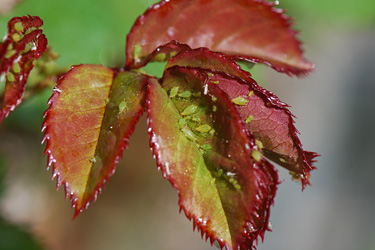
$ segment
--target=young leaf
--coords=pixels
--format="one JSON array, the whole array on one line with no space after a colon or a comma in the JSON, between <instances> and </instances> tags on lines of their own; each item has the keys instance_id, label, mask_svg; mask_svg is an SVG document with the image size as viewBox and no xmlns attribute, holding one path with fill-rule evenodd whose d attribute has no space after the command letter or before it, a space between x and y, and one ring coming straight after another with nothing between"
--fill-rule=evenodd
<instances>
[{"instance_id":1,"label":"young leaf","mask_svg":"<svg viewBox=\"0 0 375 250\"><path fill-rule=\"evenodd\" d=\"M168 61L166 68L172 67L176 65L198 67L213 70L209 73L210 77L210 81L216 83L218 87L224 91L235 104L242 118L245 123L245 127L262 143L263 147L262 151L266 157L293 172L294 177L301 180L303 188L309 183L309 173L313 168L314 159L317 155L316 153L302 150L302 145L297 135L298 132L294 125L293 116L289 110L287 105L279 100L277 96L261 87L252 79L250 73L242 70L238 64L231 60L226 58L224 54L216 53L203 48L182 52Z\"/></svg>"},{"instance_id":2,"label":"young leaf","mask_svg":"<svg viewBox=\"0 0 375 250\"><path fill-rule=\"evenodd\" d=\"M313 64L306 60L300 47L300 43L296 38L296 31L291 29L290 19L284 15L282 10L275 8L273 3L263 0L178 0L170 1L164 0L152 6L137 20L128 36L126 49L127 67L139 67L160 44L164 44L172 40L188 44L191 48L206 47L214 51L221 51L229 54L235 59L247 60L254 63L264 63L281 72L289 74L302 75L306 74L313 69Z\"/></svg>"},{"instance_id":3,"label":"young leaf","mask_svg":"<svg viewBox=\"0 0 375 250\"><path fill-rule=\"evenodd\" d=\"M49 102L50 107L45 114L46 118L43 127L45 134L44 139L48 142L44 153L48 153L48 166L53 165L53 177L57 176L57 188L65 184L66 197L71 196L72 204L76 211L75 216L88 206L91 200L95 200L103 185L114 172L117 163L121 157L123 151L128 145L129 138L133 131L136 124L144 110L144 94L146 83L148 78L140 74L131 72L121 72L116 75L114 71L103 66L89 65L75 66L60 79Z\"/></svg>"},{"instance_id":4,"label":"young leaf","mask_svg":"<svg viewBox=\"0 0 375 250\"><path fill-rule=\"evenodd\" d=\"M261 157L254 157L259 150L254 138L248 134L235 107L228 98L226 94L213 83L209 82L207 74L202 70L174 67L165 72L162 81L163 88L155 81L149 81L147 108L150 139L150 144L157 161L158 168L162 170L163 176L170 181L173 186L179 193L179 205L189 219L193 219L194 227L197 226L202 235L206 234L206 240L210 237L211 244L216 240L222 246L229 250L236 249L251 249L258 236L263 236L268 227L269 211L274 198L278 182L278 176L272 165ZM177 88L177 92L191 91L191 97L170 96Z\"/></svg>"},{"instance_id":5,"label":"young leaf","mask_svg":"<svg viewBox=\"0 0 375 250\"><path fill-rule=\"evenodd\" d=\"M6 79L5 88L4 93L0 93L0 122L22 102L22 95L23 95L29 74L33 67L33 62L41 56L47 50L47 40L41 29L43 22L39 17L23 16L25 17L15 17L10 20L8 24L8 32L4 40L0 45L0 78Z\"/></svg>"}]
</instances>

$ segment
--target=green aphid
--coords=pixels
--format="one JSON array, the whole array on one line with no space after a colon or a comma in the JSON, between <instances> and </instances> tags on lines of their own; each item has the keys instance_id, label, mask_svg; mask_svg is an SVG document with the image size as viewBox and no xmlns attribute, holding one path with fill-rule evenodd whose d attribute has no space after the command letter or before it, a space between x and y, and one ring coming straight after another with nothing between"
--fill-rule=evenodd
<instances>
[{"instance_id":1,"label":"green aphid","mask_svg":"<svg viewBox=\"0 0 375 250\"><path fill-rule=\"evenodd\" d=\"M209 132L210 135L214 135L215 134L215 130L213 129L212 128Z\"/></svg>"},{"instance_id":2,"label":"green aphid","mask_svg":"<svg viewBox=\"0 0 375 250\"><path fill-rule=\"evenodd\" d=\"M217 172L217 174L219 177L222 176L224 172L223 169L219 169Z\"/></svg>"},{"instance_id":3,"label":"green aphid","mask_svg":"<svg viewBox=\"0 0 375 250\"><path fill-rule=\"evenodd\" d=\"M153 58L153 62L154 61L162 62L165 61L167 56L166 55L165 53L159 53Z\"/></svg>"},{"instance_id":4,"label":"green aphid","mask_svg":"<svg viewBox=\"0 0 375 250\"><path fill-rule=\"evenodd\" d=\"M251 156L252 154L252 157L255 161L260 162L262 158L262 156L261 152L257 150L253 150Z\"/></svg>"},{"instance_id":5,"label":"green aphid","mask_svg":"<svg viewBox=\"0 0 375 250\"><path fill-rule=\"evenodd\" d=\"M205 124L200 126L196 128L195 129L195 130L200 132L203 133L209 132L211 130L211 126L207 124Z\"/></svg>"},{"instance_id":6,"label":"green aphid","mask_svg":"<svg viewBox=\"0 0 375 250\"><path fill-rule=\"evenodd\" d=\"M17 33L13 34L12 38L14 42L18 42L19 41L23 38L22 35L18 34L20 33Z\"/></svg>"},{"instance_id":7,"label":"green aphid","mask_svg":"<svg viewBox=\"0 0 375 250\"><path fill-rule=\"evenodd\" d=\"M248 95L249 97L253 95L254 91L250 91Z\"/></svg>"},{"instance_id":8,"label":"green aphid","mask_svg":"<svg viewBox=\"0 0 375 250\"><path fill-rule=\"evenodd\" d=\"M198 117L192 117L191 120L195 122L199 122L202 120Z\"/></svg>"},{"instance_id":9,"label":"green aphid","mask_svg":"<svg viewBox=\"0 0 375 250\"><path fill-rule=\"evenodd\" d=\"M29 34L38 28L34 27L30 27L30 28L26 30L25 35Z\"/></svg>"},{"instance_id":10,"label":"green aphid","mask_svg":"<svg viewBox=\"0 0 375 250\"><path fill-rule=\"evenodd\" d=\"M171 88L169 95L170 99L171 98L175 97L178 93L179 89L179 86L174 86L176 87Z\"/></svg>"},{"instance_id":11,"label":"green aphid","mask_svg":"<svg viewBox=\"0 0 375 250\"><path fill-rule=\"evenodd\" d=\"M213 102L217 101L217 98L213 96L212 98L211 98Z\"/></svg>"},{"instance_id":12,"label":"green aphid","mask_svg":"<svg viewBox=\"0 0 375 250\"><path fill-rule=\"evenodd\" d=\"M217 110L217 106L214 105L213 108L213 112L216 112Z\"/></svg>"},{"instance_id":13,"label":"green aphid","mask_svg":"<svg viewBox=\"0 0 375 250\"><path fill-rule=\"evenodd\" d=\"M197 139L194 133L188 128L185 127L181 129L181 130L188 139L195 141Z\"/></svg>"},{"instance_id":14,"label":"green aphid","mask_svg":"<svg viewBox=\"0 0 375 250\"><path fill-rule=\"evenodd\" d=\"M211 79L211 82L215 84L219 84L219 81L212 81Z\"/></svg>"},{"instance_id":15,"label":"green aphid","mask_svg":"<svg viewBox=\"0 0 375 250\"><path fill-rule=\"evenodd\" d=\"M182 127L186 125L186 120L184 118L180 118L182 119L179 119L178 123L180 124L178 125Z\"/></svg>"},{"instance_id":16,"label":"green aphid","mask_svg":"<svg viewBox=\"0 0 375 250\"><path fill-rule=\"evenodd\" d=\"M142 50L142 45L140 44L136 44L133 51L133 56L135 61L138 62L140 61L140 57Z\"/></svg>"},{"instance_id":17,"label":"green aphid","mask_svg":"<svg viewBox=\"0 0 375 250\"><path fill-rule=\"evenodd\" d=\"M177 96L184 98L188 98L191 97L192 93L189 91L185 91L181 93Z\"/></svg>"},{"instance_id":18,"label":"green aphid","mask_svg":"<svg viewBox=\"0 0 375 250\"><path fill-rule=\"evenodd\" d=\"M172 57L176 56L178 54L176 53L178 52L174 51L170 53L169 56Z\"/></svg>"},{"instance_id":19,"label":"green aphid","mask_svg":"<svg viewBox=\"0 0 375 250\"><path fill-rule=\"evenodd\" d=\"M13 73L9 72L7 76L7 80L10 82L14 82L15 81L15 77L14 77Z\"/></svg>"},{"instance_id":20,"label":"green aphid","mask_svg":"<svg viewBox=\"0 0 375 250\"><path fill-rule=\"evenodd\" d=\"M121 113L126 109L127 105L125 101L121 101L123 102L120 102L119 107L119 113Z\"/></svg>"},{"instance_id":21,"label":"green aphid","mask_svg":"<svg viewBox=\"0 0 375 250\"><path fill-rule=\"evenodd\" d=\"M213 77L215 75L211 73L207 73L207 74L209 77Z\"/></svg>"},{"instance_id":22,"label":"green aphid","mask_svg":"<svg viewBox=\"0 0 375 250\"><path fill-rule=\"evenodd\" d=\"M192 96L195 97L201 97L201 92L195 92L197 93L192 93Z\"/></svg>"},{"instance_id":23,"label":"green aphid","mask_svg":"<svg viewBox=\"0 0 375 250\"><path fill-rule=\"evenodd\" d=\"M13 68L13 72L16 74L20 73L21 69L20 65L18 64L20 63L14 63Z\"/></svg>"},{"instance_id":24,"label":"green aphid","mask_svg":"<svg viewBox=\"0 0 375 250\"><path fill-rule=\"evenodd\" d=\"M208 144L204 144L199 147L202 148L204 150L210 150L213 148Z\"/></svg>"},{"instance_id":25,"label":"green aphid","mask_svg":"<svg viewBox=\"0 0 375 250\"><path fill-rule=\"evenodd\" d=\"M280 162L284 163L288 162L283 158L279 158Z\"/></svg>"},{"instance_id":26,"label":"green aphid","mask_svg":"<svg viewBox=\"0 0 375 250\"><path fill-rule=\"evenodd\" d=\"M27 53L28 52L33 48L34 44L31 42L27 44L26 43L25 50L24 48L23 53Z\"/></svg>"},{"instance_id":27,"label":"green aphid","mask_svg":"<svg viewBox=\"0 0 375 250\"><path fill-rule=\"evenodd\" d=\"M17 32L23 32L24 28L21 22L16 22L14 25L14 30Z\"/></svg>"},{"instance_id":28,"label":"green aphid","mask_svg":"<svg viewBox=\"0 0 375 250\"><path fill-rule=\"evenodd\" d=\"M5 55L5 58L8 59L12 57L12 56L16 54L16 51L14 50L8 50Z\"/></svg>"},{"instance_id":29,"label":"green aphid","mask_svg":"<svg viewBox=\"0 0 375 250\"><path fill-rule=\"evenodd\" d=\"M193 105L189 105L189 106L185 108L183 112L180 114L184 116L190 115L196 112L198 107L199 106Z\"/></svg>"},{"instance_id":30,"label":"green aphid","mask_svg":"<svg viewBox=\"0 0 375 250\"><path fill-rule=\"evenodd\" d=\"M234 103L238 105L246 105L248 101L246 98L242 97L238 97L231 100L233 103Z\"/></svg>"},{"instance_id":31,"label":"green aphid","mask_svg":"<svg viewBox=\"0 0 375 250\"><path fill-rule=\"evenodd\" d=\"M256 139L255 142L256 140L256 144L260 150L262 150L264 146L263 145L263 144L260 140Z\"/></svg>"},{"instance_id":32,"label":"green aphid","mask_svg":"<svg viewBox=\"0 0 375 250\"><path fill-rule=\"evenodd\" d=\"M241 186L237 183L236 183L234 184L233 185L236 190L241 190Z\"/></svg>"},{"instance_id":33,"label":"green aphid","mask_svg":"<svg viewBox=\"0 0 375 250\"><path fill-rule=\"evenodd\" d=\"M247 117L245 121L246 124L251 122L252 121L254 117L251 115Z\"/></svg>"}]
</instances>

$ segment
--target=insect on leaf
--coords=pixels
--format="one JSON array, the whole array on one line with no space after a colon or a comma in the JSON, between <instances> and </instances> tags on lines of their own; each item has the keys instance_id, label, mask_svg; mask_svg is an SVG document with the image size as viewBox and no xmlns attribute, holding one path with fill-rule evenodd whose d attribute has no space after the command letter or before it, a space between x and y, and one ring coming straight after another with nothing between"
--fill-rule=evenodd
<instances>
[{"instance_id":1,"label":"insect on leaf","mask_svg":"<svg viewBox=\"0 0 375 250\"><path fill-rule=\"evenodd\" d=\"M303 188L309 183L309 173L313 168L314 159L317 155L316 153L303 150L302 145L298 137L298 132L294 125L293 116L285 103L281 102L277 96L261 87L252 79L250 73L243 71L237 63L229 59L223 54L210 51L207 49L201 48L183 52L168 61L166 68L172 67L176 65L198 67L211 70L207 74L210 76L209 81L217 84L217 86L225 92L236 106L245 124L245 126L262 144L262 151L266 157L293 172L293 176L301 181Z\"/></svg>"},{"instance_id":2,"label":"insect on leaf","mask_svg":"<svg viewBox=\"0 0 375 250\"><path fill-rule=\"evenodd\" d=\"M267 1L251 0L178 0L170 1L164 0L149 8L143 15L139 17L128 36L126 49L127 67L137 67L147 61L150 54L161 44L165 44L173 40L189 45L191 48L206 47L211 50L227 53L235 59L246 60L255 63L264 63L281 72L297 75L305 75L313 69L313 65L304 58L300 43L296 37L296 32L291 27L290 21L281 10L276 8L273 3Z\"/></svg>"},{"instance_id":3,"label":"insect on leaf","mask_svg":"<svg viewBox=\"0 0 375 250\"><path fill-rule=\"evenodd\" d=\"M46 118L44 123L45 135L44 139L48 142L44 153L48 153L49 166L53 165L53 176L57 176L57 188L64 184L67 197L71 196L72 203L77 215L88 206L89 202L96 199L98 193L100 193L104 184L115 171L115 167L121 157L123 151L128 145L128 140L132 133L136 124L144 110L144 93L148 77L137 73L129 72L121 72L116 75L114 71L103 66L89 65L79 65L74 67L60 79L49 102L50 107L45 114Z\"/></svg>"},{"instance_id":4,"label":"insect on leaf","mask_svg":"<svg viewBox=\"0 0 375 250\"><path fill-rule=\"evenodd\" d=\"M170 181L173 186L179 193L179 205L189 219L193 220L194 226L212 242L216 241L228 250L241 249L251 249L258 237L262 237L268 227L269 211L274 198L278 181L278 176L272 165L262 158L253 158L254 152L260 152L254 138L248 134L242 123L240 115L225 93L213 83L209 83L207 74L202 70L174 67L165 72L162 81L162 88L157 81L151 81L148 88L148 97L147 106L150 140L150 144L164 177ZM189 91L194 94L189 98L175 96L171 97L168 93L177 86L180 91Z\"/></svg>"},{"instance_id":5,"label":"insect on leaf","mask_svg":"<svg viewBox=\"0 0 375 250\"><path fill-rule=\"evenodd\" d=\"M2 94L0 90L0 122L22 102L22 98L30 71L32 70L34 61L40 57L47 50L47 40L41 29L43 22L38 16L25 16L23 17L15 17L10 20L8 24L8 32L4 40L0 45L0 78L5 80L5 88ZM2 80L0 84L3 84Z\"/></svg>"}]
</instances>

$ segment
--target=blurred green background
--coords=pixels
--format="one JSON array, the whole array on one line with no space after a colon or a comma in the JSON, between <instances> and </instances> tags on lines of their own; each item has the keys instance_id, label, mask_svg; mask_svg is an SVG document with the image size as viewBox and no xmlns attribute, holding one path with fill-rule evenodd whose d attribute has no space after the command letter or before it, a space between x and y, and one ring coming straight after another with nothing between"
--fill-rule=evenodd
<instances>
[{"instance_id":1,"label":"blurred green background","mask_svg":"<svg viewBox=\"0 0 375 250\"><path fill-rule=\"evenodd\" d=\"M316 151L322 154L317 165L319 170L312 172L312 185L301 194L299 186L290 181L286 171L280 169L280 176L287 180L280 186L271 217L274 232L266 234L264 244L259 244L258 249L279 250L323 249L336 250L375 250L375 191L373 178L375 170L372 158L375 153L375 114L374 61L375 55L375 4L373 0L350 1L320 0L311 1L279 0L280 4L295 21L308 58L316 64L316 70L309 78L295 79L276 73L264 66L255 66L252 72L258 82L278 95L280 99L292 105L291 111L298 117L296 126L302 132L301 139L306 150ZM45 171L46 161L42 156L44 146L40 146L42 118L51 89L23 104L6 119L0 127L0 176L4 176L3 183L5 187L0 204L0 250L33 249L34 245L48 250L153 249L159 250L212 249L210 245L201 240L198 233L192 231L192 223L178 213L177 194L157 170L148 147L145 118L141 119L122 161L98 201L74 221L70 220L73 214L69 201L65 201L63 188L56 192L50 179L51 171ZM64 0L25 0L18 3L12 11L0 17L0 33L5 34L8 20L13 16L38 15L44 20L44 31L50 44L60 56L58 62L60 67L69 67L76 64L87 63L115 66L124 64L126 36L138 15L142 14L148 6L157 1L145 0ZM160 71L161 66L157 65L147 69L153 73ZM12 242L17 242L22 245L11 247ZM1 0L0 7L8 2ZM34 239L24 232L30 232Z\"/></svg>"}]
</instances>

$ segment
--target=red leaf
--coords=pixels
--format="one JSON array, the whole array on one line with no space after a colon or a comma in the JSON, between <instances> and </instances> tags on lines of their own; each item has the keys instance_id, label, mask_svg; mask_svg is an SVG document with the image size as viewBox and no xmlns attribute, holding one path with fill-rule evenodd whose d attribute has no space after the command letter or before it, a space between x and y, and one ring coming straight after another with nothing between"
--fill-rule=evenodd
<instances>
[{"instance_id":1,"label":"red leaf","mask_svg":"<svg viewBox=\"0 0 375 250\"><path fill-rule=\"evenodd\" d=\"M275 8L273 3L257 0L176 0L170 1L164 0L152 6L137 20L128 36L126 52L127 60L127 67L138 67L161 44L165 44L172 40L188 44L191 48L206 47L214 51L220 51L230 54L236 59L242 59L257 63L261 62L269 65L278 71L289 74L302 75L306 74L313 69L313 65L303 58L303 53L300 47L300 43L296 38L296 31L291 29L290 19L284 15L282 10Z\"/></svg>"},{"instance_id":2,"label":"red leaf","mask_svg":"<svg viewBox=\"0 0 375 250\"><path fill-rule=\"evenodd\" d=\"M263 237L265 231L268 227L269 211L274 198L278 182L277 173L273 166L263 159L253 137L248 134L234 105L230 101L225 93L213 83L208 81L208 75L202 70L175 67L167 70L163 77L163 89L155 80L149 83L147 108L150 139L150 144L157 161L158 168L161 168L164 177L169 180L173 186L179 193L179 205L189 219L193 219L194 224L212 243L217 239L222 249L224 245L228 250L237 249L251 249L258 236Z\"/></svg>"},{"instance_id":3,"label":"red leaf","mask_svg":"<svg viewBox=\"0 0 375 250\"><path fill-rule=\"evenodd\" d=\"M114 71L103 66L89 65L75 66L60 79L49 102L50 106L45 114L46 118L44 123L45 135L44 139L48 142L44 153L48 153L48 166L53 165L53 177L57 176L57 188L65 184L66 197L71 196L72 204L76 211L75 216L88 206L91 200L96 200L97 194L101 192L103 185L115 171L115 167L121 157L123 151L128 145L128 140L133 131L136 124L144 109L144 94L147 77L134 72L122 72L115 75Z\"/></svg>"},{"instance_id":4,"label":"red leaf","mask_svg":"<svg viewBox=\"0 0 375 250\"><path fill-rule=\"evenodd\" d=\"M26 17L15 17L10 20L8 24L8 32L3 43L0 44L0 75L6 78L5 92L0 97L0 122L22 102L22 95L23 95L29 74L33 67L33 62L41 56L47 50L47 40L41 29L43 22L39 17L24 16Z\"/></svg>"},{"instance_id":5,"label":"red leaf","mask_svg":"<svg viewBox=\"0 0 375 250\"><path fill-rule=\"evenodd\" d=\"M263 150L264 155L273 161L293 172L294 177L301 180L303 188L309 183L309 173L313 168L314 159L317 155L316 153L302 150L302 145L297 135L298 132L294 125L293 114L287 109L288 105L280 101L277 96L261 87L252 79L250 73L242 70L238 64L233 61L226 58L224 54L216 53L202 48L183 52L170 59L166 67L173 67L174 65L185 66L199 67L212 70L210 74L210 81L217 83L219 87L232 99L242 97L243 105L237 105L237 109L246 125L246 127L264 146Z\"/></svg>"}]
</instances>

